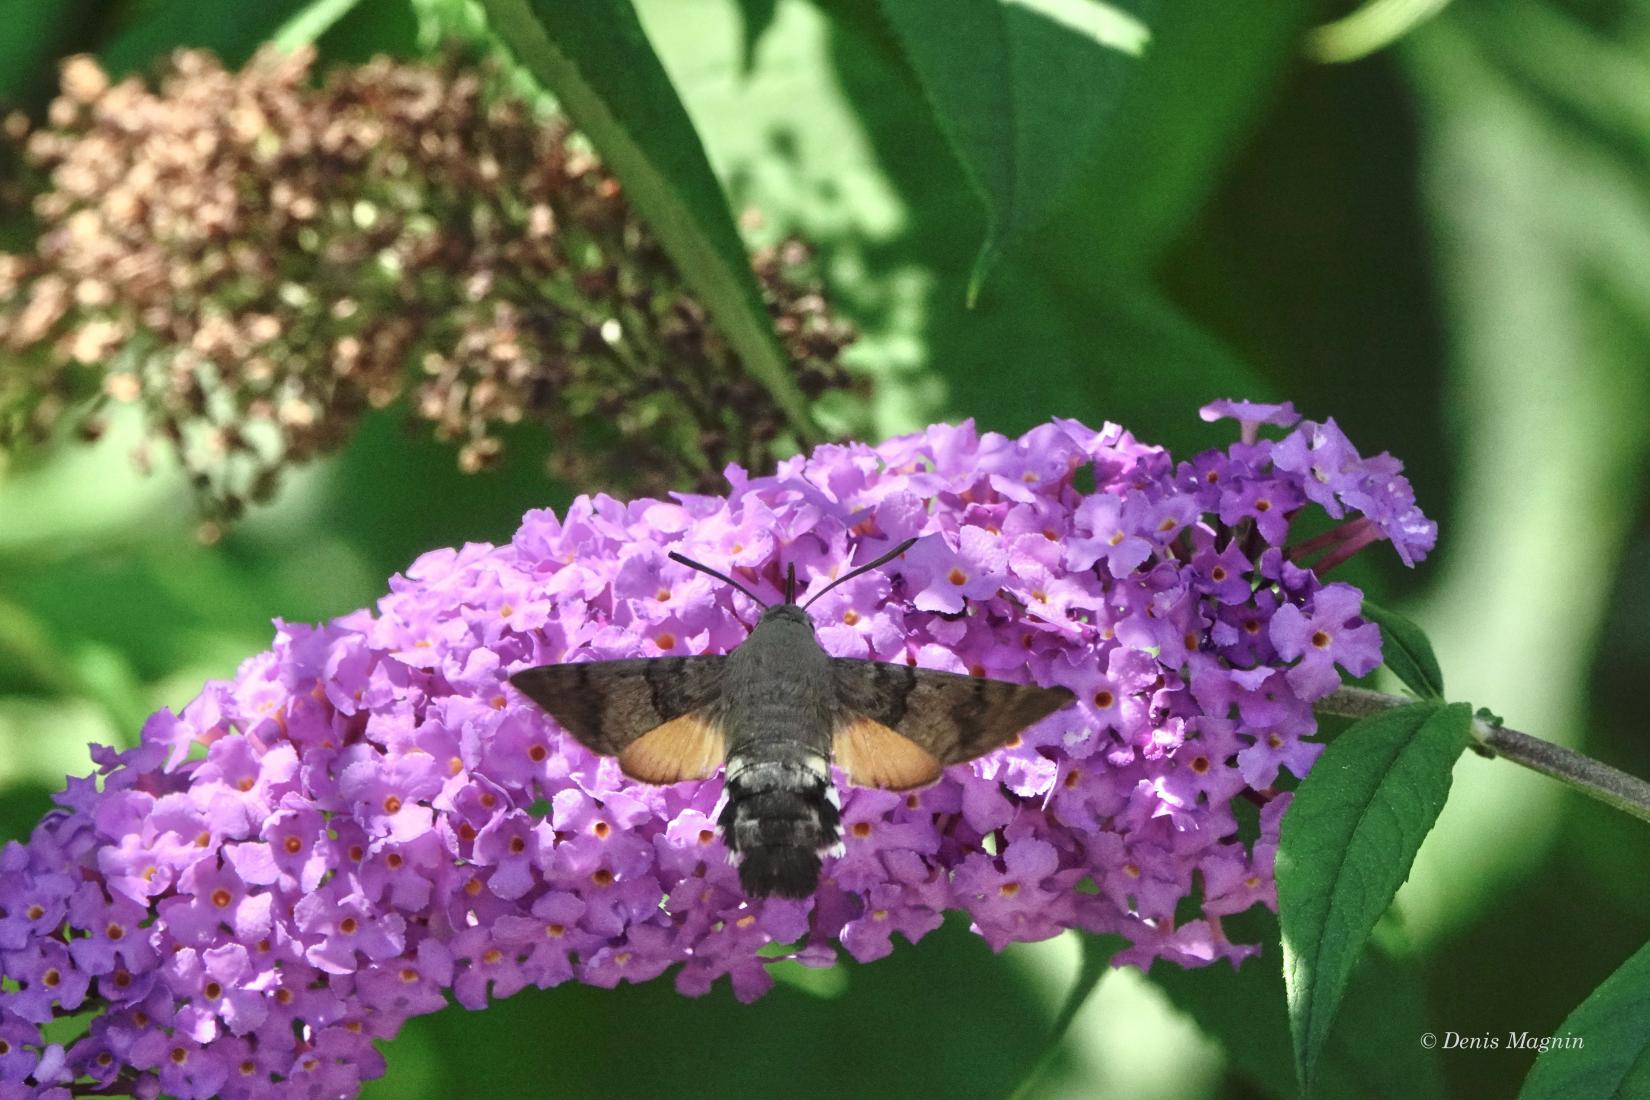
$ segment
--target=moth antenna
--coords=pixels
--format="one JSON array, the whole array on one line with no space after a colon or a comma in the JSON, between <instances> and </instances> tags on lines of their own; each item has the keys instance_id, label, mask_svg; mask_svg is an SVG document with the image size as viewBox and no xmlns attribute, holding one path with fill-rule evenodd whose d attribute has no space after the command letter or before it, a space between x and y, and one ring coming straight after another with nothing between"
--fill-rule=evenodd
<instances>
[{"instance_id":1,"label":"moth antenna","mask_svg":"<svg viewBox=\"0 0 1650 1100\"><path fill-rule=\"evenodd\" d=\"M789 604L794 603L795 592L796 588L796 578L794 562L787 564L785 602Z\"/></svg>"},{"instance_id":2,"label":"moth antenna","mask_svg":"<svg viewBox=\"0 0 1650 1100\"><path fill-rule=\"evenodd\" d=\"M804 608L809 606L834 588L865 573L876 569L898 557L909 549L919 540L916 536L903 542L874 561L859 567L833 581L808 601Z\"/></svg>"},{"instance_id":3,"label":"moth antenna","mask_svg":"<svg viewBox=\"0 0 1650 1100\"><path fill-rule=\"evenodd\" d=\"M739 591L765 609L769 606L746 588L729 576L671 550L667 556L673 561L718 579Z\"/></svg>"}]
</instances>

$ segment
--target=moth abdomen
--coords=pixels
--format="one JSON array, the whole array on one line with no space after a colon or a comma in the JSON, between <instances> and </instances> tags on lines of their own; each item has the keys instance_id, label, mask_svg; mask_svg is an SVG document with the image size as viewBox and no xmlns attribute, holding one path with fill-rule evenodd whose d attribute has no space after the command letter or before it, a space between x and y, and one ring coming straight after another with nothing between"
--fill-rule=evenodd
<instances>
[{"instance_id":1,"label":"moth abdomen","mask_svg":"<svg viewBox=\"0 0 1650 1100\"><path fill-rule=\"evenodd\" d=\"M823 758L808 753L796 744L776 742L752 747L748 752L730 755L727 772L726 805L718 820L727 846L741 856L739 871L741 884L748 895L802 898L814 893L822 866L820 852L837 844L841 817L831 797L831 787Z\"/></svg>"}]
</instances>

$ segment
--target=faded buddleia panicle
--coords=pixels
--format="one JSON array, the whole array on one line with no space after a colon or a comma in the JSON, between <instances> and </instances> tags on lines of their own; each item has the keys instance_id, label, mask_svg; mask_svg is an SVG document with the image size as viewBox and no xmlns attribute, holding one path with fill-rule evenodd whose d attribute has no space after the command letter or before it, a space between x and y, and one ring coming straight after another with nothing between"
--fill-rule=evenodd
<instances>
[{"instance_id":1,"label":"faded buddleia panicle","mask_svg":"<svg viewBox=\"0 0 1650 1100\"><path fill-rule=\"evenodd\" d=\"M90 58L69 61L45 127L26 137L25 157L41 186L31 204L41 232L34 252L0 256L0 347L13 366L0 383L0 446L40 438L66 422L94 435L109 404L140 404L157 445L178 455L209 516L220 520L269 495L286 467L339 447L365 411L398 401L455 446L466 471L498 462L506 427L534 421L552 441L552 473L582 487L650 491L715 484L727 461L766 466L784 446L785 419L768 392L750 379L605 170L564 124L536 119L483 68L390 62L329 69L315 84L308 54L262 53L234 74L200 51L175 54L156 91L134 78L113 84ZM796 242L759 253L753 264L804 394L857 388L837 361L850 336L806 276L807 250ZM6 121L14 145L27 126L17 115Z\"/></svg>"},{"instance_id":2,"label":"faded buddleia panicle","mask_svg":"<svg viewBox=\"0 0 1650 1100\"><path fill-rule=\"evenodd\" d=\"M71 782L27 843L0 848L0 1093L54 1088L237 1099L348 1096L384 1066L372 1042L453 999L474 1010L532 984L646 982L673 968L676 988L697 997L725 977L741 1000L763 995L778 959L828 966L843 952L864 963L923 937L957 909L994 949L1076 928L1124 937L1119 966L1238 964L1260 949L1229 938L1225 917L1274 902L1273 857L1289 790L1319 754L1312 703L1380 662L1379 628L1360 619L1361 593L1297 563L1296 517L1321 507L1344 521L1312 541L1326 555L1385 537L1410 561L1425 556L1436 537L1392 458L1362 458L1333 424L1300 423L1290 408L1219 403L1208 411L1241 419L1246 441L1180 461L1114 427L1055 420L1014 439L947 424L878 445L824 446L761 477L730 466L725 494L632 500L582 496L562 515L531 511L510 543L430 551L393 579L379 605L318 626L278 623L275 644L177 713L157 712L132 751L94 750L97 772ZM511 673L544 663L728 652L746 638L750 604L735 591L669 559L672 550L727 569L759 597L776 600L789 564L808 593L909 538L919 540L900 559L826 593L811 611L827 652L1071 688L1076 702L1026 730L1013 746L946 770L938 783L912 793L843 787L841 852L826 856L817 893L803 900L746 899L714 820L723 779L642 785L579 744L508 683ZM80 1015L84 1033L45 1026Z\"/></svg>"}]
</instances>

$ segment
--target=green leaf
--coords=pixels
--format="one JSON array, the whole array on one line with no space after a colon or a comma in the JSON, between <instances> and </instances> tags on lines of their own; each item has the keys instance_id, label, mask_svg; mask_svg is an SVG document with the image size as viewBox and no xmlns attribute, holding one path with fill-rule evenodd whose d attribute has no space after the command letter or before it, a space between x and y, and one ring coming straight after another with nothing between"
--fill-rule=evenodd
<instances>
[{"instance_id":1,"label":"green leaf","mask_svg":"<svg viewBox=\"0 0 1650 1100\"><path fill-rule=\"evenodd\" d=\"M1362 606L1362 617L1380 626L1383 640L1383 662L1402 682L1424 700L1441 700L1445 697L1443 676L1429 639L1417 624L1400 614L1365 599Z\"/></svg>"},{"instance_id":2,"label":"green leaf","mask_svg":"<svg viewBox=\"0 0 1650 1100\"><path fill-rule=\"evenodd\" d=\"M972 304L994 262L1018 237L1037 226L1079 171L1090 146L1115 109L1120 88L1134 58L1142 52L1150 36L1143 23L1109 3L1058 0L881 0L881 9L920 82L938 124L988 213L987 236L977 255L967 294Z\"/></svg>"},{"instance_id":3,"label":"green leaf","mask_svg":"<svg viewBox=\"0 0 1650 1100\"><path fill-rule=\"evenodd\" d=\"M1081 953L1077 977L1050 1029L1048 1038L1039 1057L1013 1094L1012 1100L1023 1100L1035 1094L1035 1086L1058 1056L1065 1036L1080 1011L1110 968L1112 957L1127 943L1122 937L1111 935L1083 935L1081 939Z\"/></svg>"},{"instance_id":4,"label":"green leaf","mask_svg":"<svg viewBox=\"0 0 1650 1100\"><path fill-rule=\"evenodd\" d=\"M1389 46L1443 9L1450 0L1370 0L1348 15L1314 28L1307 36L1303 49L1309 57L1320 62L1337 63L1357 60Z\"/></svg>"},{"instance_id":5,"label":"green leaf","mask_svg":"<svg viewBox=\"0 0 1650 1100\"><path fill-rule=\"evenodd\" d=\"M6 33L0 36L0 103L9 108L44 90L49 81L48 62L71 43L77 29L92 14L90 0L0 0L0 20L4 21Z\"/></svg>"},{"instance_id":6,"label":"green leaf","mask_svg":"<svg viewBox=\"0 0 1650 1100\"><path fill-rule=\"evenodd\" d=\"M1416 1037L1427 1030L1424 990L1418 965L1382 942L1378 933L1352 974L1340 1013L1316 1070L1320 1096L1400 1096L1414 1100L1445 1095L1437 1051L1418 1047ZM1289 1098L1297 1094L1283 976L1275 961L1264 956L1243 961L1235 970L1223 965L1189 969L1155 965L1146 978L1165 993L1172 1004L1221 1045L1233 1070L1264 1095ZM1225 919L1222 926L1236 941L1277 943L1280 934L1275 914L1257 909Z\"/></svg>"},{"instance_id":7,"label":"green leaf","mask_svg":"<svg viewBox=\"0 0 1650 1100\"><path fill-rule=\"evenodd\" d=\"M1307 0L1278 0L1265 4L1163 4L1153 13L1151 47L1125 84L1118 105L1087 160L1087 168L1037 235L1048 260L1077 275L1102 269L1114 280L1123 272L1150 273L1201 214L1228 161L1249 137L1298 51L1299 34L1317 8Z\"/></svg>"},{"instance_id":8,"label":"green leaf","mask_svg":"<svg viewBox=\"0 0 1650 1100\"><path fill-rule=\"evenodd\" d=\"M646 37L630 0L483 0L493 31L521 63L553 94L564 111L597 148L752 376L770 391L801 436L815 435L805 401L789 372L722 191L684 107Z\"/></svg>"},{"instance_id":9,"label":"green leaf","mask_svg":"<svg viewBox=\"0 0 1650 1100\"><path fill-rule=\"evenodd\" d=\"M1454 762L1470 741L1471 710L1467 704L1416 703L1357 722L1328 747L1298 788L1281 825L1276 870L1285 977L1297 1068L1303 1092L1310 1094L1316 1067L1349 978L1376 923L1408 875L1416 853L1445 803Z\"/></svg>"},{"instance_id":10,"label":"green leaf","mask_svg":"<svg viewBox=\"0 0 1650 1100\"><path fill-rule=\"evenodd\" d=\"M748 76L754 70L756 50L763 36L772 26L777 14L778 0L736 0L742 22L741 33L741 71Z\"/></svg>"},{"instance_id":11,"label":"green leaf","mask_svg":"<svg viewBox=\"0 0 1650 1100\"><path fill-rule=\"evenodd\" d=\"M226 4L219 0L157 0L131 6L132 15L98 53L107 69L116 77L146 67L152 61L181 46L211 49L229 68L237 68L262 44L310 5L293 0L272 0L266 3Z\"/></svg>"},{"instance_id":12,"label":"green leaf","mask_svg":"<svg viewBox=\"0 0 1650 1100\"><path fill-rule=\"evenodd\" d=\"M1555 1045L1541 1053L1519 1093L1520 1100L1566 1100L1571 1097L1640 1097L1650 1095L1650 944L1645 945L1615 971L1564 1020L1552 1037L1566 1045Z\"/></svg>"},{"instance_id":13,"label":"green leaf","mask_svg":"<svg viewBox=\"0 0 1650 1100\"><path fill-rule=\"evenodd\" d=\"M282 51L291 51L313 43L355 7L359 0L311 0L279 26L271 37L271 42Z\"/></svg>"}]
</instances>

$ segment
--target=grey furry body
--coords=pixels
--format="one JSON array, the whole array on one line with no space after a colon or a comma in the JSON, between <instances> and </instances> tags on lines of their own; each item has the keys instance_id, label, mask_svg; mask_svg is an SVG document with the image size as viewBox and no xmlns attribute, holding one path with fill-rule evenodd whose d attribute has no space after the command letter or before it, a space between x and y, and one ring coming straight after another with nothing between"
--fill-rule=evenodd
<instances>
[{"instance_id":1,"label":"grey furry body","mask_svg":"<svg viewBox=\"0 0 1650 1100\"><path fill-rule=\"evenodd\" d=\"M742 883L749 893L801 897L813 891L820 871L820 850L837 843L839 816L831 798L830 756L835 694L831 658L824 651L805 612L792 603L767 609L748 641L729 655L723 685L721 722L727 731L726 806L718 821L730 848L743 856L740 866Z\"/></svg>"}]
</instances>

